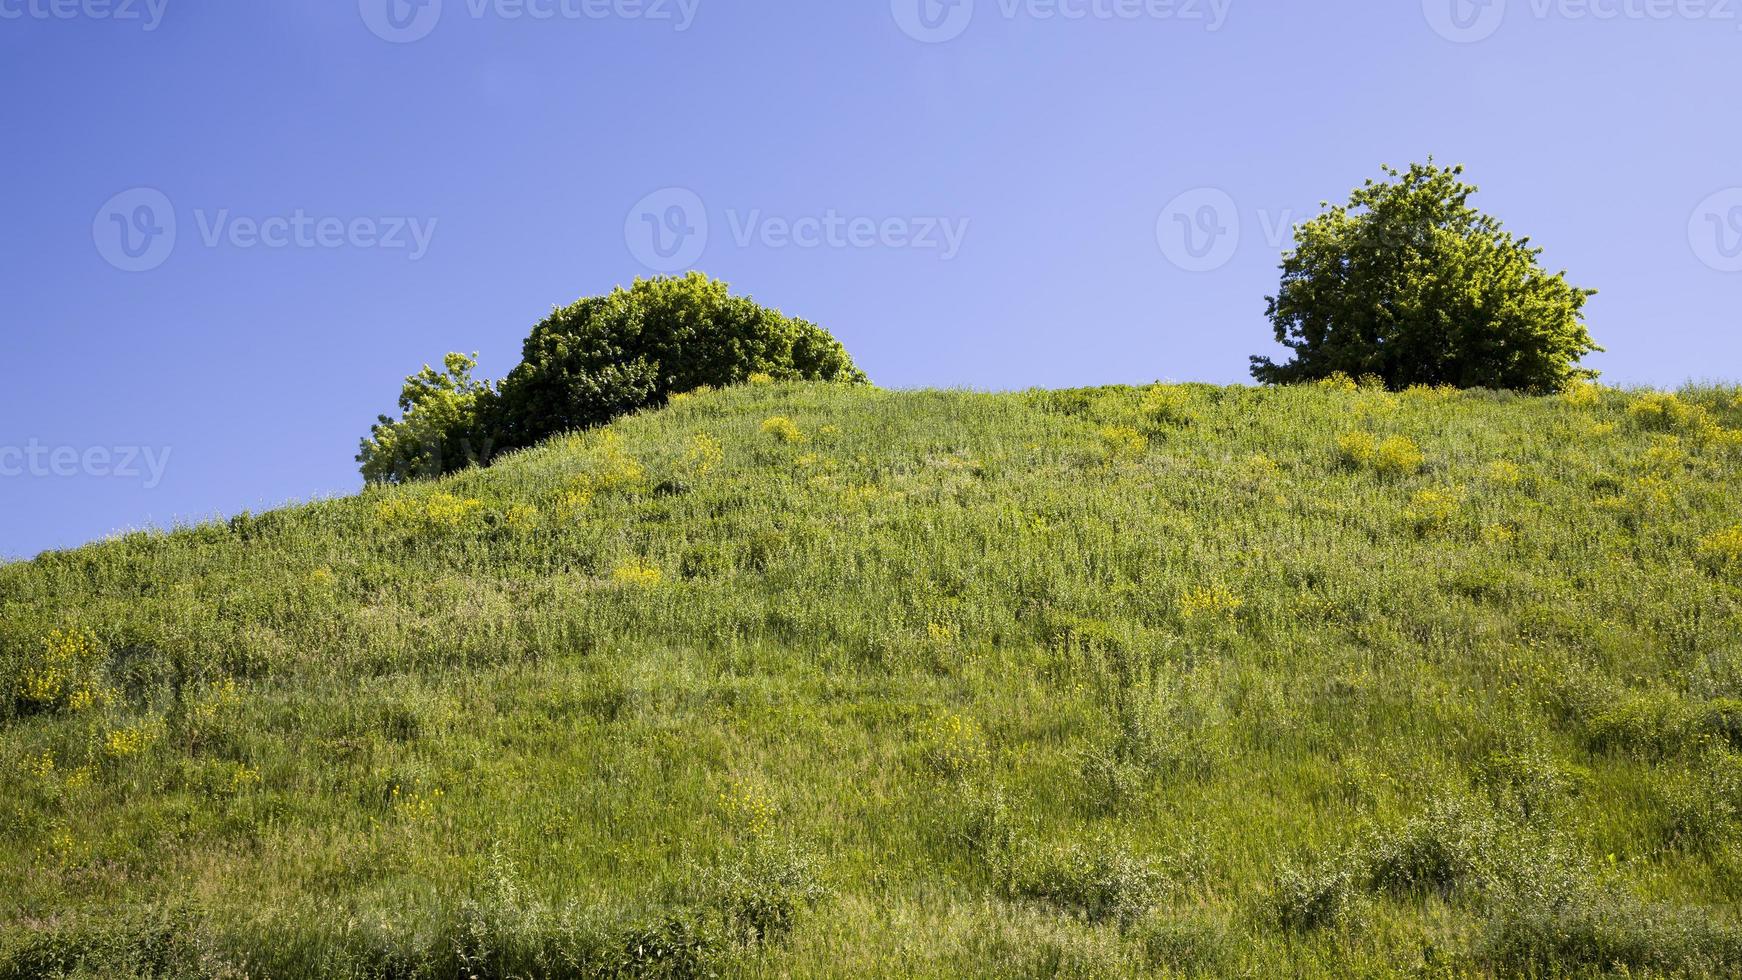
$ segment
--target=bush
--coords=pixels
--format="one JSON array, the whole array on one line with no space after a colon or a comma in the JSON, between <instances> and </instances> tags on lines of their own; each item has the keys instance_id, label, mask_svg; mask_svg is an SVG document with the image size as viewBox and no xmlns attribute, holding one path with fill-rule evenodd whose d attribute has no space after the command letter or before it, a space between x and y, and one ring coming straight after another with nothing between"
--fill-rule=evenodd
<instances>
[{"instance_id":1,"label":"bush","mask_svg":"<svg viewBox=\"0 0 1742 980\"><path fill-rule=\"evenodd\" d=\"M81 628L52 630L35 645L24 644L16 652L0 657L5 687L11 689L5 703L11 713L82 711L112 697L103 675L110 655L93 634Z\"/></svg>"},{"instance_id":2,"label":"bush","mask_svg":"<svg viewBox=\"0 0 1742 980\"><path fill-rule=\"evenodd\" d=\"M1470 812L1458 802L1441 802L1399 830L1381 833L1367 845L1365 856L1366 876L1373 888L1393 893L1433 892L1445 897L1462 888L1481 888L1492 879L1490 863L1499 851L1496 826L1482 814Z\"/></svg>"},{"instance_id":3,"label":"bush","mask_svg":"<svg viewBox=\"0 0 1742 980\"><path fill-rule=\"evenodd\" d=\"M503 448L527 447L557 433L600 425L624 413L662 402L671 395L703 387L743 384L756 374L780 381L794 380L860 382L866 380L842 346L820 327L730 295L727 284L693 272L686 276L637 280L631 287L556 310L535 328L524 344L522 364L502 383L497 433Z\"/></svg>"},{"instance_id":4,"label":"bush","mask_svg":"<svg viewBox=\"0 0 1742 980\"><path fill-rule=\"evenodd\" d=\"M1073 845L1043 859L1019 874L1016 893L1042 901L1093 923L1113 922L1127 928L1157 905L1168 884L1164 874L1150 862L1133 856L1112 842L1102 839Z\"/></svg>"},{"instance_id":5,"label":"bush","mask_svg":"<svg viewBox=\"0 0 1742 980\"><path fill-rule=\"evenodd\" d=\"M1466 203L1476 189L1459 180L1463 168L1438 168L1429 163L1402 172L1386 167L1390 181L1367 181L1344 206L1334 206L1297 229L1298 248L1284 255L1282 285L1267 307L1278 342L1294 351L1294 360L1280 365L1265 357L1252 357L1252 373L1262 383L1295 383L1330 378L1376 376L1393 389L1440 384L1553 393L1596 374L1575 366L1583 356L1598 349L1584 327L1582 308L1593 291L1570 286L1563 273L1548 275L1538 265L1539 252Z\"/></svg>"},{"instance_id":6,"label":"bush","mask_svg":"<svg viewBox=\"0 0 1742 980\"><path fill-rule=\"evenodd\" d=\"M1380 441L1372 433L1355 430L1338 438L1338 458L1346 466L1357 469L1369 468L1381 476L1394 477L1413 475L1421 470L1425 458L1419 446L1408 437L1396 436Z\"/></svg>"},{"instance_id":7,"label":"bush","mask_svg":"<svg viewBox=\"0 0 1742 980\"><path fill-rule=\"evenodd\" d=\"M522 363L498 386L472 379L476 358L449 353L440 372L428 367L407 378L399 400L403 419L382 416L356 456L366 482L401 483L487 464L496 453L531 446L556 434L602 425L625 413L664 403L669 397L707 387L780 381L867 381L842 346L820 327L730 295L728 285L693 272L684 277L658 277L553 311L525 340Z\"/></svg>"},{"instance_id":8,"label":"bush","mask_svg":"<svg viewBox=\"0 0 1742 980\"><path fill-rule=\"evenodd\" d=\"M725 922L735 937L750 945L780 940L792 931L802 913L827 897L828 891L819 878L810 857L794 849L780 850L759 845L742 859L710 876L712 890Z\"/></svg>"},{"instance_id":9,"label":"bush","mask_svg":"<svg viewBox=\"0 0 1742 980\"><path fill-rule=\"evenodd\" d=\"M450 352L444 360L444 371L438 372L426 364L420 373L407 377L398 402L404 419L399 420L383 415L362 444L357 458L365 481L372 483L403 483L414 479L435 477L488 462L495 445L489 419L495 405L495 392L490 383L472 380L471 373L476 366L476 358Z\"/></svg>"},{"instance_id":10,"label":"bush","mask_svg":"<svg viewBox=\"0 0 1742 980\"><path fill-rule=\"evenodd\" d=\"M1355 871L1343 862L1335 862L1316 870L1306 870L1290 866L1283 867L1278 874L1273 895L1274 908L1279 922L1286 931L1302 933L1330 927L1352 925L1361 915Z\"/></svg>"},{"instance_id":11,"label":"bush","mask_svg":"<svg viewBox=\"0 0 1742 980\"><path fill-rule=\"evenodd\" d=\"M1731 918L1705 908L1647 904L1622 892L1580 889L1550 897L1532 895L1504 903L1487 927L1481 958L1507 975L1595 975L1600 971L1612 971L1617 975L1734 976L1742 969L1742 931Z\"/></svg>"}]
</instances>

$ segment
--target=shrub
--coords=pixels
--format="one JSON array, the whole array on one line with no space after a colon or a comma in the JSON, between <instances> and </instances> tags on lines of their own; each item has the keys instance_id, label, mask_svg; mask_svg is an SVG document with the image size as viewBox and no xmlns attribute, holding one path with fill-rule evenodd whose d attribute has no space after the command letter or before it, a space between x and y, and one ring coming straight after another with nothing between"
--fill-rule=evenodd
<instances>
[{"instance_id":1,"label":"shrub","mask_svg":"<svg viewBox=\"0 0 1742 980\"><path fill-rule=\"evenodd\" d=\"M1418 535L1425 536L1445 533L1451 530L1459 514L1463 499L1461 490L1423 489L1415 493L1404 515L1406 520Z\"/></svg>"},{"instance_id":2,"label":"shrub","mask_svg":"<svg viewBox=\"0 0 1742 980\"><path fill-rule=\"evenodd\" d=\"M1355 431L1340 436L1337 443L1339 460L1349 467L1363 467L1369 465L1375 457L1378 443L1376 437L1371 433L1363 431Z\"/></svg>"},{"instance_id":3,"label":"shrub","mask_svg":"<svg viewBox=\"0 0 1742 980\"><path fill-rule=\"evenodd\" d=\"M1582 381L1574 383L1566 388L1561 396L1564 403L1576 408L1588 408L1593 407L1601 403L1603 390L1601 386L1588 381Z\"/></svg>"},{"instance_id":4,"label":"shrub","mask_svg":"<svg viewBox=\"0 0 1742 980\"><path fill-rule=\"evenodd\" d=\"M1240 596L1225 586L1217 584L1189 589L1181 595L1178 605L1181 618L1189 622L1201 620L1234 620L1245 604Z\"/></svg>"},{"instance_id":5,"label":"shrub","mask_svg":"<svg viewBox=\"0 0 1742 980\"><path fill-rule=\"evenodd\" d=\"M1286 865L1278 874L1273 899L1278 921L1285 930L1296 932L1308 932L1324 928L1352 924L1359 916L1360 911L1354 870L1339 862L1311 872Z\"/></svg>"},{"instance_id":6,"label":"shrub","mask_svg":"<svg viewBox=\"0 0 1742 980\"><path fill-rule=\"evenodd\" d=\"M1480 888L1491 880L1490 862L1499 851L1494 823L1481 814L1472 814L1464 805L1454 802L1438 804L1425 815L1409 822L1401 830L1380 834L1368 844L1365 855L1366 876L1374 888L1394 893L1431 891L1445 896L1464 887Z\"/></svg>"},{"instance_id":7,"label":"shrub","mask_svg":"<svg viewBox=\"0 0 1742 980\"><path fill-rule=\"evenodd\" d=\"M1703 732L1727 744L1733 749L1742 751L1742 700L1732 699L1721 699L1706 704L1700 714L1700 727Z\"/></svg>"},{"instance_id":8,"label":"shrub","mask_svg":"<svg viewBox=\"0 0 1742 980\"><path fill-rule=\"evenodd\" d=\"M1474 781L1477 786L1486 790L1497 805L1525 823L1546 819L1556 805L1578 786L1577 774L1562 767L1546 752L1535 746L1528 746L1518 751L1494 753L1476 765Z\"/></svg>"},{"instance_id":9,"label":"shrub","mask_svg":"<svg viewBox=\"0 0 1742 980\"><path fill-rule=\"evenodd\" d=\"M1560 391L1596 373L1576 367L1583 355L1599 350L1585 329L1582 310L1592 291L1569 285L1563 273L1548 275L1537 263L1541 251L1503 231L1500 223L1466 203L1476 189L1459 180L1463 168L1439 168L1430 163L1401 172L1386 166L1387 180L1370 180L1353 192L1348 205L1334 206L1297 229L1298 248L1283 255L1283 282L1267 308L1278 342L1294 352L1294 360L1280 365L1265 357L1252 357L1252 374L1263 383L1295 383L1342 376L1376 375L1393 389L1437 384L1544 392Z\"/></svg>"},{"instance_id":10,"label":"shrub","mask_svg":"<svg viewBox=\"0 0 1742 980\"><path fill-rule=\"evenodd\" d=\"M1665 431L1687 431L1697 436L1710 437L1719 429L1718 424L1705 407L1685 400L1673 393L1651 391L1642 393L1628 405L1630 417L1644 428Z\"/></svg>"},{"instance_id":11,"label":"shrub","mask_svg":"<svg viewBox=\"0 0 1742 980\"><path fill-rule=\"evenodd\" d=\"M27 648L14 669L7 671L14 685L13 710L80 711L108 698L109 692L103 676L109 654L90 631L80 628L54 629L34 648Z\"/></svg>"},{"instance_id":12,"label":"shrub","mask_svg":"<svg viewBox=\"0 0 1742 980\"><path fill-rule=\"evenodd\" d=\"M1395 436L1386 439L1378 445L1372 464L1376 472L1385 476L1398 476L1414 474L1420 470L1424 461L1424 457L1419 447L1408 437Z\"/></svg>"},{"instance_id":13,"label":"shrub","mask_svg":"<svg viewBox=\"0 0 1742 980\"><path fill-rule=\"evenodd\" d=\"M776 416L767 419L760 426L761 431L781 442L792 444L802 442L804 437L796 424L784 416Z\"/></svg>"},{"instance_id":14,"label":"shrub","mask_svg":"<svg viewBox=\"0 0 1742 980\"><path fill-rule=\"evenodd\" d=\"M383 415L362 442L357 458L365 481L372 483L400 483L419 478L429 478L488 463L495 444L490 422L496 395L490 383L472 379L476 358L450 352L444 360L444 371L439 372L427 365L417 374L407 377L398 402L404 417L399 420Z\"/></svg>"},{"instance_id":15,"label":"shrub","mask_svg":"<svg viewBox=\"0 0 1742 980\"><path fill-rule=\"evenodd\" d=\"M1699 554L1702 561L1714 571L1742 579L1742 525L1716 533L1702 540L1699 546Z\"/></svg>"},{"instance_id":16,"label":"shrub","mask_svg":"<svg viewBox=\"0 0 1742 980\"><path fill-rule=\"evenodd\" d=\"M1112 922L1126 928L1145 915L1157 904L1167 885L1166 877L1151 862L1134 857L1109 841L1101 840L1071 845L1019 872L1017 893L1040 900L1095 923Z\"/></svg>"},{"instance_id":17,"label":"shrub","mask_svg":"<svg viewBox=\"0 0 1742 980\"><path fill-rule=\"evenodd\" d=\"M1504 903L1488 925L1480 955L1507 975L1551 976L1570 975L1611 975L1735 976L1742 967L1742 931L1726 917L1707 909L1648 904L1623 893L1577 888L1558 895L1529 895Z\"/></svg>"},{"instance_id":18,"label":"shrub","mask_svg":"<svg viewBox=\"0 0 1742 980\"><path fill-rule=\"evenodd\" d=\"M1508 461L1501 460L1491 463L1485 470L1485 477L1489 482L1498 486L1507 487L1517 486L1523 478L1523 472L1518 465Z\"/></svg>"},{"instance_id":19,"label":"shrub","mask_svg":"<svg viewBox=\"0 0 1742 980\"><path fill-rule=\"evenodd\" d=\"M1298 932L1354 924L1359 918L1365 891L1399 894L1434 893L1446 898L1464 890L1482 890L1499 882L1502 869L1496 865L1503 852L1497 824L1481 809L1459 799L1437 801L1427 813L1394 830L1378 832L1362 845L1308 871L1286 866L1277 878L1273 902L1283 928Z\"/></svg>"},{"instance_id":20,"label":"shrub","mask_svg":"<svg viewBox=\"0 0 1742 980\"><path fill-rule=\"evenodd\" d=\"M683 471L694 480L704 478L725 461L724 449L716 440L704 433L698 433L693 437L683 458Z\"/></svg>"},{"instance_id":21,"label":"shrub","mask_svg":"<svg viewBox=\"0 0 1742 980\"><path fill-rule=\"evenodd\" d=\"M1623 754L1645 759L1662 759L1676 756L1694 747L1702 736L1697 710L1675 694L1664 692L1644 692L1623 695L1594 711L1585 726L1588 747L1594 752Z\"/></svg>"},{"instance_id":22,"label":"shrub","mask_svg":"<svg viewBox=\"0 0 1742 980\"><path fill-rule=\"evenodd\" d=\"M1157 384L1146 390L1140 402L1139 411L1144 420L1154 427L1187 425L1197 420L1192 407L1193 400L1190 390L1184 387Z\"/></svg>"},{"instance_id":23,"label":"shrub","mask_svg":"<svg viewBox=\"0 0 1742 980\"><path fill-rule=\"evenodd\" d=\"M1381 476L1391 477L1412 475L1420 471L1425 459L1418 445L1408 437L1395 436L1380 440L1370 432L1356 431L1345 434L1338 439L1338 459L1346 465L1355 468L1369 468Z\"/></svg>"},{"instance_id":24,"label":"shrub","mask_svg":"<svg viewBox=\"0 0 1742 980\"><path fill-rule=\"evenodd\" d=\"M522 363L502 382L496 432L501 448L527 447L557 433L600 425L630 411L664 402L670 395L703 387L742 384L753 379L861 382L866 380L841 345L820 327L731 295L726 284L694 272L684 276L637 280L632 286L556 310L535 328L524 344Z\"/></svg>"},{"instance_id":25,"label":"shrub","mask_svg":"<svg viewBox=\"0 0 1742 980\"><path fill-rule=\"evenodd\" d=\"M801 913L824 899L829 892L817 875L811 858L797 850L758 846L742 859L709 876L710 885L725 922L738 938L749 944L759 944L783 939L794 928Z\"/></svg>"},{"instance_id":26,"label":"shrub","mask_svg":"<svg viewBox=\"0 0 1742 980\"><path fill-rule=\"evenodd\" d=\"M1125 460L1139 460L1146 454L1149 448L1148 438L1133 428L1126 426L1109 426L1101 429L1099 434L1104 444L1106 457L1109 463Z\"/></svg>"},{"instance_id":27,"label":"shrub","mask_svg":"<svg viewBox=\"0 0 1742 980\"><path fill-rule=\"evenodd\" d=\"M356 456L366 482L398 483L452 473L474 465L487 465L496 453L531 446L555 434L600 426L619 416L688 393L734 384L770 384L777 380L866 382L842 346L820 327L730 295L727 285L692 271L688 276L655 278L553 311L524 342L522 363L499 385L472 379L476 358L449 353L440 372L428 366L406 379L399 401L403 419L381 416Z\"/></svg>"}]
</instances>

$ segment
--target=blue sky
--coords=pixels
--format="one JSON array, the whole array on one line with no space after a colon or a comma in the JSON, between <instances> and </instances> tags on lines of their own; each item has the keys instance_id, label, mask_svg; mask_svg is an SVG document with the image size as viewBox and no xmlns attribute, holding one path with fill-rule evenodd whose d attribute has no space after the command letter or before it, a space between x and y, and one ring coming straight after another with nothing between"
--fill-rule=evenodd
<instances>
[{"instance_id":1,"label":"blue sky","mask_svg":"<svg viewBox=\"0 0 1742 980\"><path fill-rule=\"evenodd\" d=\"M552 307L662 269L694 266L836 333L879 384L1000 389L1159 380L1245 381L1248 355L1273 349L1263 309L1290 226L1389 164L1427 157L1467 164L1480 204L1547 249L1544 261L1601 292L1588 311L1606 381L1658 385L1742 376L1742 137L1733 103L1742 51L1742 0L926 0L342 0L325 3L237 3L230 0L1 0L0 309L0 557L75 545L127 527L162 526L356 489L355 444L410 372L450 350L479 351L485 375L507 373L530 326Z\"/></svg>"}]
</instances>

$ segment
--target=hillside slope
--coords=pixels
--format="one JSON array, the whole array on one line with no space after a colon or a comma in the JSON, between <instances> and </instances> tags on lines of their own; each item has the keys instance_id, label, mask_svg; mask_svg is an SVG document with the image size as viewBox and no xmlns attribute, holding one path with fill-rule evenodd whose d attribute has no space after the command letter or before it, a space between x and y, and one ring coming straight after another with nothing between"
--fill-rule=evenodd
<instances>
[{"instance_id":1,"label":"hillside slope","mask_svg":"<svg viewBox=\"0 0 1742 980\"><path fill-rule=\"evenodd\" d=\"M705 394L448 479L163 534L141 534L0 569L0 974L328 976L673 975L1119 975L1652 970L1714 976L1742 971L1742 500L1742 395L1727 389L1668 396L1591 388L1550 400L1475 393L1177 387L995 395L767 385Z\"/></svg>"}]
</instances>

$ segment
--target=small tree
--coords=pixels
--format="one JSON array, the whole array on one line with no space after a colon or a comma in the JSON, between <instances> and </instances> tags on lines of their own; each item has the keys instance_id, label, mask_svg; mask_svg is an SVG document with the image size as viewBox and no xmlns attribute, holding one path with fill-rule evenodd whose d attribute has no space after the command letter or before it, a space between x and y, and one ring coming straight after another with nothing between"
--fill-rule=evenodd
<instances>
[{"instance_id":1,"label":"small tree","mask_svg":"<svg viewBox=\"0 0 1742 980\"><path fill-rule=\"evenodd\" d=\"M701 387L740 384L758 372L779 380L866 381L843 347L822 328L730 294L727 284L693 271L685 276L636 280L633 285L556 310L535 328L524 344L522 363L502 382L498 435L504 448L524 447L561 432L599 425L629 411L663 402L669 395Z\"/></svg>"},{"instance_id":2,"label":"small tree","mask_svg":"<svg viewBox=\"0 0 1742 980\"><path fill-rule=\"evenodd\" d=\"M1332 207L1296 229L1297 247L1283 256L1281 287L1267 302L1277 341L1294 351L1294 360L1280 365L1265 357L1252 357L1252 373L1259 382L1281 384L1321 379L1340 372L1351 377L1378 376L1394 389L1421 384L1552 392L1597 374L1576 364L1597 347L1584 326L1582 308L1594 291L1569 285L1563 272L1549 276L1537 263L1540 250L1502 230L1500 222L1467 205L1476 188L1461 182L1462 168L1436 168L1431 161L1402 172L1385 166L1386 180L1368 180L1345 205Z\"/></svg>"},{"instance_id":3,"label":"small tree","mask_svg":"<svg viewBox=\"0 0 1742 980\"><path fill-rule=\"evenodd\" d=\"M406 378L399 400L402 420L383 415L362 443L357 457L365 481L372 483L400 483L419 478L435 477L471 466L487 464L495 445L491 422L496 392L488 382L474 380L470 374L477 366L475 357L451 352L445 357L443 373L425 365L421 372Z\"/></svg>"}]
</instances>

